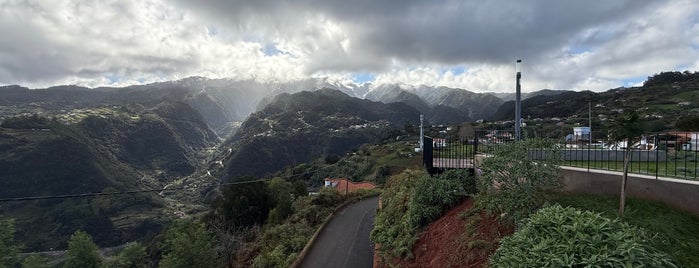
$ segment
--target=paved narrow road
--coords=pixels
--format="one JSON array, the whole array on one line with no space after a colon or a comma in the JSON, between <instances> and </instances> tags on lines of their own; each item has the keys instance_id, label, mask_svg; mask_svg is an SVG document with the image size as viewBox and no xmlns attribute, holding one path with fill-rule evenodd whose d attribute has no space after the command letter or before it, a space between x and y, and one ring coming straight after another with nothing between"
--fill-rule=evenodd
<instances>
[{"instance_id":1,"label":"paved narrow road","mask_svg":"<svg viewBox=\"0 0 699 268\"><path fill-rule=\"evenodd\" d=\"M373 223L378 203L378 197L372 197L348 206L342 210L330 221L319 235L316 241L302 262L300 266L306 268L326 267L330 268L341 267L361 268L362 267L372 267L374 246L370 240L369 235L373 227Z\"/></svg>"}]
</instances>

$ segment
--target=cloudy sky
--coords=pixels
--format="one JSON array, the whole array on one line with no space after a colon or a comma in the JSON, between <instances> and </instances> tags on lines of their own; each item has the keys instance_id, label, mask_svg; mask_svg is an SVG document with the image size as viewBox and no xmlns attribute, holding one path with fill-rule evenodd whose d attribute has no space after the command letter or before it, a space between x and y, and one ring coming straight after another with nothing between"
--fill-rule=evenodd
<instances>
[{"instance_id":1,"label":"cloudy sky","mask_svg":"<svg viewBox=\"0 0 699 268\"><path fill-rule=\"evenodd\" d=\"M17 84L33 87L67 84L91 86L138 84L197 76L282 82L312 77L328 77L336 80L357 82L420 84L457 87L479 92L508 92L514 89L514 60L523 59L523 91L532 91L544 88L600 91L621 86L637 85L654 73L673 70L699 70L699 1L687 0L656 1L648 0L591 1L587 0L535 0L531 1L501 0L298 0L292 1L270 0L107 0L103 1L79 0L39 1L0 0L0 84Z\"/></svg>"}]
</instances>

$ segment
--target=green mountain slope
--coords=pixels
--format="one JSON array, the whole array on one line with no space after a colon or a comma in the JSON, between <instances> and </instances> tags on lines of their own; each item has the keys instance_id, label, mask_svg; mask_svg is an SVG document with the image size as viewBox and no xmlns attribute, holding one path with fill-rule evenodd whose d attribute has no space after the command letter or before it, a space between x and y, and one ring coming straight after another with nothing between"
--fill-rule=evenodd
<instances>
[{"instance_id":1,"label":"green mountain slope","mask_svg":"<svg viewBox=\"0 0 699 268\"><path fill-rule=\"evenodd\" d=\"M419 112L406 104L398 103L385 104L351 97L339 91L324 89L318 91L279 95L261 111L252 114L242 125L238 133L226 142L226 146L232 149L225 162L224 178L228 180L245 175L263 176L287 166L297 164L323 155L342 154L364 143L375 142L397 135L405 124L417 124L419 120Z\"/></svg>"},{"instance_id":2,"label":"green mountain slope","mask_svg":"<svg viewBox=\"0 0 699 268\"><path fill-rule=\"evenodd\" d=\"M699 73L679 72L667 72L650 77L643 86L630 88L619 88L597 93L588 91L580 92L566 92L555 95L539 95L522 101L522 116L526 119L559 117L560 118L569 117L588 118L588 104L592 105L592 115L597 120L604 120L624 111L633 110L639 113L648 127L648 131L661 131L675 128L675 122L680 119L691 116L699 116ZM511 120L514 115L514 102L507 102L501 106L493 116L492 120Z\"/></svg>"},{"instance_id":3,"label":"green mountain slope","mask_svg":"<svg viewBox=\"0 0 699 268\"><path fill-rule=\"evenodd\" d=\"M122 191L161 188L177 178L191 174L199 166L200 152L219 143L219 139L197 112L188 105L180 102L163 102L151 108L137 107L110 108L110 115L89 115L76 122L65 122L63 115L53 115L53 120L37 116L5 119L0 126L0 171L0 198L9 198L31 196L44 196ZM68 237L76 230L86 230L100 246L110 246L145 237L149 232L157 233L169 216L164 215L162 198L155 194L142 193L88 198L68 198L0 203L0 214L17 219L18 240L23 242L29 250L46 250L50 248L64 248ZM69 112L75 114L77 110Z\"/></svg>"}]
</instances>

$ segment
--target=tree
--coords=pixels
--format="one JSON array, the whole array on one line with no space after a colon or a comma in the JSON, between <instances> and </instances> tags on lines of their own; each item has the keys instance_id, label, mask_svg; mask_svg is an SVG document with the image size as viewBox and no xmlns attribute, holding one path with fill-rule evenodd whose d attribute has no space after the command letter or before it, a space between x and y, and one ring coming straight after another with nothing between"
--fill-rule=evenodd
<instances>
[{"instance_id":1,"label":"tree","mask_svg":"<svg viewBox=\"0 0 699 268\"><path fill-rule=\"evenodd\" d=\"M90 235L82 231L76 231L71 237L69 241L68 255L68 259L63 268L84 268L103 267L103 261L99 253L97 245L93 241Z\"/></svg>"},{"instance_id":2,"label":"tree","mask_svg":"<svg viewBox=\"0 0 699 268\"><path fill-rule=\"evenodd\" d=\"M213 210L207 215L207 219L213 218L217 215L222 215L228 224L234 227L243 229L264 223L268 216L269 212L274 204L268 185L264 182L252 182L247 183L232 185L224 189L222 196L217 199L213 204Z\"/></svg>"},{"instance_id":3,"label":"tree","mask_svg":"<svg viewBox=\"0 0 699 268\"><path fill-rule=\"evenodd\" d=\"M291 191L295 199L296 198L304 196L307 196L308 194L307 186L305 182L300 180L299 180L292 182L292 189Z\"/></svg>"},{"instance_id":4,"label":"tree","mask_svg":"<svg viewBox=\"0 0 699 268\"><path fill-rule=\"evenodd\" d=\"M626 112L615 119L611 127L609 135L609 140L618 143L626 140L626 146L624 152L623 169L623 173L621 185L620 196L619 217L622 218L624 213L626 196L626 188L628 176L628 171L631 154L631 149L634 139L642 134L643 130L642 126L639 120L638 114L633 111Z\"/></svg>"},{"instance_id":5,"label":"tree","mask_svg":"<svg viewBox=\"0 0 699 268\"><path fill-rule=\"evenodd\" d=\"M108 267L113 268L136 268L147 267L148 257L145 247L138 243L131 243L124 248L117 256L108 262Z\"/></svg>"},{"instance_id":6,"label":"tree","mask_svg":"<svg viewBox=\"0 0 699 268\"><path fill-rule=\"evenodd\" d=\"M16 263L16 258L18 250L14 242L14 235L15 231L14 226L14 219L4 219L0 218L0 268L9 267L13 267Z\"/></svg>"},{"instance_id":7,"label":"tree","mask_svg":"<svg viewBox=\"0 0 699 268\"><path fill-rule=\"evenodd\" d=\"M680 118L676 123L676 127L678 130L685 131L695 131L699 130L699 116L687 116Z\"/></svg>"},{"instance_id":8,"label":"tree","mask_svg":"<svg viewBox=\"0 0 699 268\"><path fill-rule=\"evenodd\" d=\"M47 262L46 258L38 254L32 254L23 260L22 264L22 268L48 268L50 267Z\"/></svg>"},{"instance_id":9,"label":"tree","mask_svg":"<svg viewBox=\"0 0 699 268\"><path fill-rule=\"evenodd\" d=\"M481 166L482 175L478 181L478 194L476 202L490 213L502 215L504 219L514 223L526 218L544 204L547 199L547 193L560 190L562 187L559 181L560 152L551 142L537 139L529 139L521 141L509 143L496 150L493 157L486 158Z\"/></svg>"},{"instance_id":10,"label":"tree","mask_svg":"<svg viewBox=\"0 0 699 268\"><path fill-rule=\"evenodd\" d=\"M207 228L212 234L216 246L215 248L217 255L221 257L223 262L227 264L227 267L235 267L235 258L236 251L240 248L244 241L240 238L243 231L237 229L233 226L228 225L222 215L214 215L213 217L208 219L206 223L207 224Z\"/></svg>"},{"instance_id":11,"label":"tree","mask_svg":"<svg viewBox=\"0 0 699 268\"><path fill-rule=\"evenodd\" d=\"M166 232L165 249L164 255L158 267L191 268L204 268L217 266L218 261L215 252L212 238L205 228L203 224L191 221L181 221L176 223Z\"/></svg>"},{"instance_id":12,"label":"tree","mask_svg":"<svg viewBox=\"0 0 699 268\"><path fill-rule=\"evenodd\" d=\"M290 194L291 184L287 182L280 178L276 178L268 182L268 184L273 202L274 203L274 207L269 213L267 220L267 222L274 224L278 224L283 222L287 217L293 213L291 192Z\"/></svg>"}]
</instances>

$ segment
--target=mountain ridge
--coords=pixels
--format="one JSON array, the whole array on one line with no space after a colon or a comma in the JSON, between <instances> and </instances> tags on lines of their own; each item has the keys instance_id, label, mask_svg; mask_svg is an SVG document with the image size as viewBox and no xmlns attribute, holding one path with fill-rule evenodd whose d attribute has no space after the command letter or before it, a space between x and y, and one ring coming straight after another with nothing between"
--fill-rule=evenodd
<instances>
[{"instance_id":1,"label":"mountain ridge","mask_svg":"<svg viewBox=\"0 0 699 268\"><path fill-rule=\"evenodd\" d=\"M332 89L322 89L314 91L304 91L291 94L287 93L278 95L262 110L254 113L242 124L240 130L223 144L230 147L232 153L226 157L223 177L230 180L240 176L251 175L261 176L278 170L284 167L307 161L314 157L336 154L342 154L364 143L377 142L396 135L405 124L418 124L420 112L403 103L386 104L352 97L340 91Z\"/></svg>"}]
</instances>

